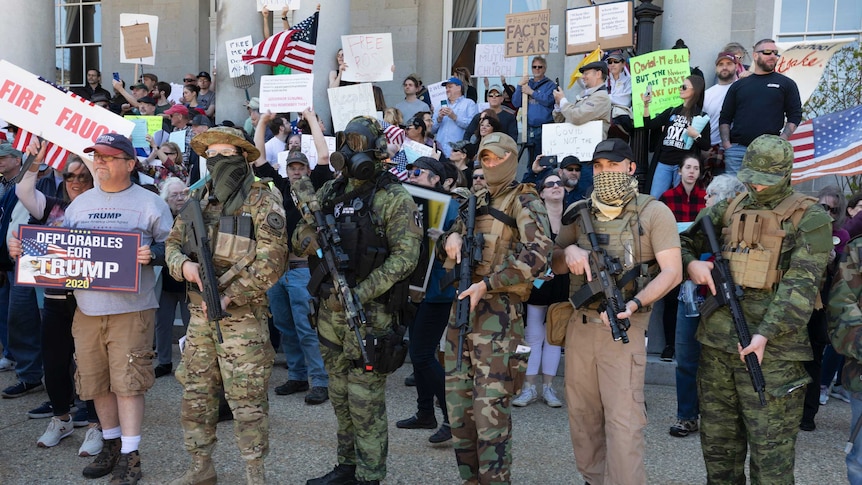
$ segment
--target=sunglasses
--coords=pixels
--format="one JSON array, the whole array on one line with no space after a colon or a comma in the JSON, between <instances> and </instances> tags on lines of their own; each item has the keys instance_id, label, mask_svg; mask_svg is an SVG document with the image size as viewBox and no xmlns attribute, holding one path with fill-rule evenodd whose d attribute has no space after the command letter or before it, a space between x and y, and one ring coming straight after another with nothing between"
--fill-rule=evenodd
<instances>
[{"instance_id":1,"label":"sunglasses","mask_svg":"<svg viewBox=\"0 0 862 485\"><path fill-rule=\"evenodd\" d=\"M226 148L221 150L212 149L208 149L204 152L206 157L213 157L218 155L227 156L233 156L238 154L237 148Z\"/></svg>"},{"instance_id":2,"label":"sunglasses","mask_svg":"<svg viewBox=\"0 0 862 485\"><path fill-rule=\"evenodd\" d=\"M776 57L780 57L778 50L773 50L768 49L764 50L759 50L754 52L759 53L765 55L775 55Z\"/></svg>"},{"instance_id":3,"label":"sunglasses","mask_svg":"<svg viewBox=\"0 0 862 485\"><path fill-rule=\"evenodd\" d=\"M64 181L70 182L68 181L76 180L80 183L87 183L93 181L92 177L88 174L84 174L64 173L63 176Z\"/></svg>"},{"instance_id":4,"label":"sunglasses","mask_svg":"<svg viewBox=\"0 0 862 485\"><path fill-rule=\"evenodd\" d=\"M536 70L534 69L544 69L545 67L546 66L537 65L533 65L532 68L532 69Z\"/></svg>"},{"instance_id":5,"label":"sunglasses","mask_svg":"<svg viewBox=\"0 0 862 485\"><path fill-rule=\"evenodd\" d=\"M163 150L162 152L163 154L168 156L172 156L177 154L177 152L165 151Z\"/></svg>"},{"instance_id":6,"label":"sunglasses","mask_svg":"<svg viewBox=\"0 0 862 485\"><path fill-rule=\"evenodd\" d=\"M185 78L184 77L183 82L188 83L195 82L198 80L190 78Z\"/></svg>"},{"instance_id":7,"label":"sunglasses","mask_svg":"<svg viewBox=\"0 0 862 485\"><path fill-rule=\"evenodd\" d=\"M486 177L482 174L475 174L472 176L473 180L484 180L485 178Z\"/></svg>"},{"instance_id":8,"label":"sunglasses","mask_svg":"<svg viewBox=\"0 0 862 485\"><path fill-rule=\"evenodd\" d=\"M544 182L543 187L545 188L560 187L562 186L562 182L558 180L554 181L548 181Z\"/></svg>"},{"instance_id":9,"label":"sunglasses","mask_svg":"<svg viewBox=\"0 0 862 485\"><path fill-rule=\"evenodd\" d=\"M488 97L494 98L501 97L503 96L500 94L488 94Z\"/></svg>"},{"instance_id":10,"label":"sunglasses","mask_svg":"<svg viewBox=\"0 0 862 485\"><path fill-rule=\"evenodd\" d=\"M103 155L99 153L95 153L93 157L94 160L101 160L107 162L112 162L116 160L127 161L132 160L131 158L118 156Z\"/></svg>"},{"instance_id":11,"label":"sunglasses","mask_svg":"<svg viewBox=\"0 0 862 485\"><path fill-rule=\"evenodd\" d=\"M613 64L620 64L624 61L620 60L614 59L609 59L606 61L608 65Z\"/></svg>"},{"instance_id":12,"label":"sunglasses","mask_svg":"<svg viewBox=\"0 0 862 485\"><path fill-rule=\"evenodd\" d=\"M571 172L580 172L581 170L580 166L574 165L572 166L565 167L565 170Z\"/></svg>"},{"instance_id":13,"label":"sunglasses","mask_svg":"<svg viewBox=\"0 0 862 485\"><path fill-rule=\"evenodd\" d=\"M408 172L408 176L419 177L421 176L423 172L430 172L430 171L423 169L416 168Z\"/></svg>"},{"instance_id":14,"label":"sunglasses","mask_svg":"<svg viewBox=\"0 0 862 485\"><path fill-rule=\"evenodd\" d=\"M834 215L837 215L838 211L838 207L832 207L827 204L820 204L826 211Z\"/></svg>"},{"instance_id":15,"label":"sunglasses","mask_svg":"<svg viewBox=\"0 0 862 485\"><path fill-rule=\"evenodd\" d=\"M680 91L685 91L689 89L686 85L681 85L680 87Z\"/></svg>"}]
</instances>

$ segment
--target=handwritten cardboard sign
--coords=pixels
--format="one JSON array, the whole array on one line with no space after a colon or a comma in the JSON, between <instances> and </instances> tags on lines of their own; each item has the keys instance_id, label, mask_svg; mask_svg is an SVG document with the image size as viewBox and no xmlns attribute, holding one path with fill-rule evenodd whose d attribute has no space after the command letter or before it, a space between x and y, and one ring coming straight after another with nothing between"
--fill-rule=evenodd
<instances>
[{"instance_id":1,"label":"handwritten cardboard sign","mask_svg":"<svg viewBox=\"0 0 862 485\"><path fill-rule=\"evenodd\" d=\"M672 49L651 52L640 56L632 57L629 61L631 71L633 110L633 118L635 127L643 127L643 104L641 95L645 93L647 85L651 85L652 97L650 108L651 117L658 115L668 108L681 105L683 101L679 96L679 89L686 77L690 75L689 56L686 49Z\"/></svg>"},{"instance_id":2,"label":"handwritten cardboard sign","mask_svg":"<svg viewBox=\"0 0 862 485\"><path fill-rule=\"evenodd\" d=\"M16 284L51 288L82 289L129 292L138 292L140 267L137 261L137 252L142 237L139 233L91 230L76 230L47 226L36 226L22 225L19 230L23 253L17 263Z\"/></svg>"},{"instance_id":3,"label":"handwritten cardboard sign","mask_svg":"<svg viewBox=\"0 0 862 485\"><path fill-rule=\"evenodd\" d=\"M625 0L617 2L606 3L595 6L590 6L567 9L566 14L566 54L570 55L591 52L600 46L605 51L633 46L633 22L632 1Z\"/></svg>"},{"instance_id":4,"label":"handwritten cardboard sign","mask_svg":"<svg viewBox=\"0 0 862 485\"><path fill-rule=\"evenodd\" d=\"M257 0L257 11L262 11L265 6L270 12L280 12L285 6L290 10L298 10L300 7L300 0Z\"/></svg>"},{"instance_id":5,"label":"handwritten cardboard sign","mask_svg":"<svg viewBox=\"0 0 862 485\"><path fill-rule=\"evenodd\" d=\"M83 149L93 145L100 135L111 132L116 132L130 137L135 124L109 111L82 101L70 93L64 92L41 80L35 75L5 60L0 60L0 118L77 154L88 160L89 156L83 153Z\"/></svg>"},{"instance_id":6,"label":"handwritten cardboard sign","mask_svg":"<svg viewBox=\"0 0 862 485\"><path fill-rule=\"evenodd\" d=\"M786 75L796 82L799 92L802 104L806 102L814 91L820 84L822 75L832 56L845 45L857 39L844 39L805 41L793 43L779 43L775 45L781 50L781 55L775 68L775 72Z\"/></svg>"},{"instance_id":7,"label":"handwritten cardboard sign","mask_svg":"<svg viewBox=\"0 0 862 485\"><path fill-rule=\"evenodd\" d=\"M314 169L318 162L318 153L316 149L312 135L303 134L301 137L301 146L300 151L305 154L309 162L309 168ZM289 151L285 150L277 154L278 167L278 171L283 177L287 178L287 164L286 162ZM335 152L335 137L329 136L324 137L329 153Z\"/></svg>"},{"instance_id":8,"label":"handwritten cardboard sign","mask_svg":"<svg viewBox=\"0 0 862 485\"><path fill-rule=\"evenodd\" d=\"M368 83L359 84L328 89L328 96L333 123L333 129L336 131L342 131L350 120L357 116L375 116L376 108L374 100L372 86Z\"/></svg>"},{"instance_id":9,"label":"handwritten cardboard sign","mask_svg":"<svg viewBox=\"0 0 862 485\"><path fill-rule=\"evenodd\" d=\"M549 54L550 18L550 9L506 15L505 28L505 57L518 57Z\"/></svg>"},{"instance_id":10,"label":"handwritten cardboard sign","mask_svg":"<svg viewBox=\"0 0 862 485\"><path fill-rule=\"evenodd\" d=\"M426 86L431 103L432 110L439 109L442 101L447 99L445 88L441 82L436 83L432 84Z\"/></svg>"},{"instance_id":11,"label":"handwritten cardboard sign","mask_svg":"<svg viewBox=\"0 0 862 485\"><path fill-rule=\"evenodd\" d=\"M348 67L342 74L342 80L353 82L366 82L389 81L393 80L392 68L394 64L391 33L380 33L376 34L362 34L341 36L344 60Z\"/></svg>"},{"instance_id":12,"label":"handwritten cardboard sign","mask_svg":"<svg viewBox=\"0 0 862 485\"><path fill-rule=\"evenodd\" d=\"M253 41L251 35L247 36L226 41L226 53L230 78L236 78L245 75L252 75L254 72L254 67L242 61L242 55L253 47Z\"/></svg>"},{"instance_id":13,"label":"handwritten cardboard sign","mask_svg":"<svg viewBox=\"0 0 862 485\"><path fill-rule=\"evenodd\" d=\"M591 160L596 146L603 138L603 121L597 120L580 125L575 125L571 123L556 123L542 125L542 155L556 155L561 157L573 155L582 160Z\"/></svg>"},{"instance_id":14,"label":"handwritten cardboard sign","mask_svg":"<svg viewBox=\"0 0 862 485\"><path fill-rule=\"evenodd\" d=\"M505 55L505 44L477 44L476 49L475 56L474 75L478 77L493 77L506 76L508 77L516 75L516 59L511 57L507 58Z\"/></svg>"},{"instance_id":15,"label":"handwritten cardboard sign","mask_svg":"<svg viewBox=\"0 0 862 485\"><path fill-rule=\"evenodd\" d=\"M159 17L152 15L121 13L120 18L120 63L154 65L157 48L158 27Z\"/></svg>"},{"instance_id":16,"label":"handwritten cardboard sign","mask_svg":"<svg viewBox=\"0 0 862 485\"><path fill-rule=\"evenodd\" d=\"M260 112L270 111L276 113L302 112L307 108L313 106L313 74L293 74L289 75L265 75L260 78Z\"/></svg>"}]
</instances>

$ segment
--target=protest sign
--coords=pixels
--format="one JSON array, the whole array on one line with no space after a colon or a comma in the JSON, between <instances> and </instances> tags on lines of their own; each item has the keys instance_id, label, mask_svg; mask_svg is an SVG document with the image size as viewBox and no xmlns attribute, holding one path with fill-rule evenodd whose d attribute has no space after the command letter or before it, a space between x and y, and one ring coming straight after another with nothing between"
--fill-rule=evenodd
<instances>
[{"instance_id":1,"label":"protest sign","mask_svg":"<svg viewBox=\"0 0 862 485\"><path fill-rule=\"evenodd\" d=\"M159 20L158 16L140 14L122 13L120 17L120 63L154 65L157 45L158 24ZM146 31L142 26L146 25Z\"/></svg>"},{"instance_id":2,"label":"protest sign","mask_svg":"<svg viewBox=\"0 0 862 485\"><path fill-rule=\"evenodd\" d=\"M436 83L426 86L427 90L431 103L432 110L436 110L440 108L442 101L447 99L446 91L445 90L445 86L443 86L441 82Z\"/></svg>"},{"instance_id":3,"label":"protest sign","mask_svg":"<svg viewBox=\"0 0 862 485\"><path fill-rule=\"evenodd\" d=\"M402 146L402 150L403 150L408 163L412 163L421 157L434 157L434 149L424 144L406 138Z\"/></svg>"},{"instance_id":4,"label":"protest sign","mask_svg":"<svg viewBox=\"0 0 862 485\"><path fill-rule=\"evenodd\" d=\"M819 86L823 72L834 54L848 43L857 39L838 39L810 41L802 41L794 43L776 43L782 54L775 68L775 72L788 76L796 82L803 105L807 102L814 90Z\"/></svg>"},{"instance_id":5,"label":"protest sign","mask_svg":"<svg viewBox=\"0 0 862 485\"><path fill-rule=\"evenodd\" d=\"M253 41L251 35L226 41L226 51L229 73L229 78L236 78L245 75L252 75L254 72L253 66L244 63L241 56L253 47Z\"/></svg>"},{"instance_id":6,"label":"protest sign","mask_svg":"<svg viewBox=\"0 0 862 485\"><path fill-rule=\"evenodd\" d=\"M652 97L650 105L650 117L655 117L668 108L681 105L683 101L679 96L679 88L690 73L688 50L684 49L671 49L651 52L640 56L632 57L629 61L631 72L633 119L635 127L643 127L643 104L641 95L645 93L647 85L651 85Z\"/></svg>"},{"instance_id":7,"label":"protest sign","mask_svg":"<svg viewBox=\"0 0 862 485\"><path fill-rule=\"evenodd\" d=\"M267 75L261 76L259 97L260 103L260 112L284 113L301 112L313 105L313 74L293 74L289 75Z\"/></svg>"},{"instance_id":8,"label":"protest sign","mask_svg":"<svg viewBox=\"0 0 862 485\"><path fill-rule=\"evenodd\" d=\"M5 60L0 60L0 118L25 130L71 151L88 160L89 156L83 153L83 149L93 145L100 135L111 132L116 132L129 137L134 127L133 123L111 112L88 103L70 93L61 90L42 80L35 75Z\"/></svg>"},{"instance_id":9,"label":"protest sign","mask_svg":"<svg viewBox=\"0 0 862 485\"><path fill-rule=\"evenodd\" d=\"M137 251L140 245L141 237L139 233L92 230L76 230L47 226L37 226L21 225L18 236L22 245L22 256L17 259L16 285L56 288L133 292L138 292L140 266L137 261Z\"/></svg>"},{"instance_id":10,"label":"protest sign","mask_svg":"<svg viewBox=\"0 0 862 485\"><path fill-rule=\"evenodd\" d=\"M172 142L178 145L180 153L184 153L186 150L186 130L180 130L172 132L168 135L168 141ZM187 130L191 130L190 126Z\"/></svg>"},{"instance_id":11,"label":"protest sign","mask_svg":"<svg viewBox=\"0 0 862 485\"><path fill-rule=\"evenodd\" d=\"M342 74L342 80L352 82L366 82L389 81L393 80L394 58L392 44L392 38L390 33L379 33L377 34L362 34L341 36L344 60L348 67Z\"/></svg>"},{"instance_id":12,"label":"protest sign","mask_svg":"<svg viewBox=\"0 0 862 485\"><path fill-rule=\"evenodd\" d=\"M600 47L605 51L633 46L633 21L632 2L626 0L598 5L566 9L566 54L570 55L591 52Z\"/></svg>"},{"instance_id":13,"label":"protest sign","mask_svg":"<svg viewBox=\"0 0 862 485\"><path fill-rule=\"evenodd\" d=\"M573 155L582 160L591 160L595 147L603 138L603 121L596 120L580 125L575 125L571 123L560 123L546 124L542 126L542 154L546 156L555 155L561 157Z\"/></svg>"},{"instance_id":14,"label":"protest sign","mask_svg":"<svg viewBox=\"0 0 862 485\"><path fill-rule=\"evenodd\" d=\"M298 10L300 7L300 0L257 0L257 11L261 12L265 6L270 12L280 12L285 6L290 10Z\"/></svg>"},{"instance_id":15,"label":"protest sign","mask_svg":"<svg viewBox=\"0 0 862 485\"><path fill-rule=\"evenodd\" d=\"M137 148L144 148L150 146L146 140L147 130L147 121L140 119L131 119L135 126L134 127L130 138L134 147Z\"/></svg>"},{"instance_id":16,"label":"protest sign","mask_svg":"<svg viewBox=\"0 0 862 485\"><path fill-rule=\"evenodd\" d=\"M449 204L452 200L450 196L446 194L408 183L402 185L411 195L418 208L423 227L430 229L442 230ZM426 236L426 240L421 249L420 258L409 287L412 292L417 292L423 295L426 291L435 255L435 246L436 241Z\"/></svg>"},{"instance_id":17,"label":"protest sign","mask_svg":"<svg viewBox=\"0 0 862 485\"><path fill-rule=\"evenodd\" d=\"M505 57L505 46L502 44L476 44L474 71L475 77L493 77L506 76L510 77L516 75L516 59Z\"/></svg>"},{"instance_id":18,"label":"protest sign","mask_svg":"<svg viewBox=\"0 0 862 485\"><path fill-rule=\"evenodd\" d=\"M300 151L305 154L309 162L309 168L314 169L318 162L318 154L314 142L313 135L302 134L301 137L301 146ZM287 176L287 165L286 161L289 151L285 150L277 154L278 170L279 174L286 178ZM335 152L335 137L329 136L324 136L329 153Z\"/></svg>"},{"instance_id":19,"label":"protest sign","mask_svg":"<svg viewBox=\"0 0 862 485\"><path fill-rule=\"evenodd\" d=\"M514 14L507 14L505 22L505 57L519 57L549 54L550 16L550 9Z\"/></svg>"},{"instance_id":20,"label":"protest sign","mask_svg":"<svg viewBox=\"0 0 862 485\"><path fill-rule=\"evenodd\" d=\"M555 24L550 26L549 45L549 53L559 53L559 25Z\"/></svg>"},{"instance_id":21,"label":"protest sign","mask_svg":"<svg viewBox=\"0 0 862 485\"><path fill-rule=\"evenodd\" d=\"M153 135L158 131L162 129L162 125L164 118L160 116L129 115L124 118L137 124L137 120L143 120L146 125L146 134Z\"/></svg>"},{"instance_id":22,"label":"protest sign","mask_svg":"<svg viewBox=\"0 0 862 485\"><path fill-rule=\"evenodd\" d=\"M349 121L357 116L369 116L374 117L376 110L371 83L363 83L361 84L351 85L328 89L328 96L333 123L333 127L334 131L340 131L344 129Z\"/></svg>"}]
</instances>

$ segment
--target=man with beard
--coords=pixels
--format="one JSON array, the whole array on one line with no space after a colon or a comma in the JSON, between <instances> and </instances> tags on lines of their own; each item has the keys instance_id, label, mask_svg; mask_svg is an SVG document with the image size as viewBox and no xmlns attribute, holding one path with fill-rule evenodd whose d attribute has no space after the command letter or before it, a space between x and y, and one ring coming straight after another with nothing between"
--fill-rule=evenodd
<instances>
[{"instance_id":1,"label":"man with beard","mask_svg":"<svg viewBox=\"0 0 862 485\"><path fill-rule=\"evenodd\" d=\"M337 137L337 152L331 155L331 164L341 175L314 193L310 181L304 178L293 184L298 206L305 213L292 236L293 254L308 257L314 286L309 288L310 295L320 298L317 326L320 348L329 377L329 397L338 422L337 439L337 466L327 474L307 481L307 485L354 484L378 485L386 476L386 460L388 452L388 429L385 401L386 379L398 362L387 361L384 349L401 338L394 331L406 300L407 280L418 262L423 232L420 213L410 194L384 166L382 161L388 158L386 138L376 119L360 116L352 119ZM318 226L305 218L314 220L308 212L316 202L326 218L332 220L342 241L341 248L347 257L343 275L365 313L366 324L357 326L362 339L359 343L354 330L349 327L345 310L335 291L334 280L316 254ZM360 344L365 347L369 362L364 362Z\"/></svg>"},{"instance_id":2,"label":"man with beard","mask_svg":"<svg viewBox=\"0 0 862 485\"><path fill-rule=\"evenodd\" d=\"M709 483L745 483L746 450L750 450L751 483L793 483L795 445L805 394L805 384L811 381L802 363L813 360L807 325L814 306L832 245L830 216L814 199L795 192L790 185L794 151L789 142L775 135L762 135L752 141L745 154L738 177L749 189L731 201L722 201L700 212L691 229L681 233L683 264L694 284L707 285L711 294L716 294L717 285L711 274L714 263L699 260L700 254L711 251L704 232L697 229L705 217L711 219L723 256L729 258L734 281L745 293L740 302L751 336L751 344L744 348L739 345L731 313L725 304L710 315L702 315L697 333L701 348L697 379L701 418L701 445ZM754 389L743 358L753 352L761 365L765 386L765 406Z\"/></svg>"},{"instance_id":3,"label":"man with beard","mask_svg":"<svg viewBox=\"0 0 862 485\"><path fill-rule=\"evenodd\" d=\"M181 416L186 450L192 455L192 462L185 474L170 484L175 485L215 483L216 475L211 456L215 445L219 408L219 392L222 386L234 417L237 445L246 464L246 480L249 485L265 483L264 458L268 452L269 433L267 391L274 358L269 336L266 291L282 276L286 257L285 215L280 195L270 189L266 181L256 181L248 162L258 160L261 152L244 138L239 129L216 127L194 137L190 145L198 155L205 158L212 179L205 187L191 195L189 204L199 203L211 243L212 258L221 306L231 315L219 321L208 320L200 274L200 254L187 254L191 228L181 217L176 220L166 243L166 262L172 278L188 283L191 319L187 330L185 349L175 377L184 386Z\"/></svg>"},{"instance_id":4,"label":"man with beard","mask_svg":"<svg viewBox=\"0 0 862 485\"><path fill-rule=\"evenodd\" d=\"M747 146L757 137L764 134L773 134L788 139L802 119L802 109L800 96L796 83L791 79L774 71L780 55L773 39L764 39L754 45L754 74L732 84L727 93L722 106L719 124L721 143L725 151L726 173L732 175L738 173Z\"/></svg>"},{"instance_id":5,"label":"man with beard","mask_svg":"<svg viewBox=\"0 0 862 485\"><path fill-rule=\"evenodd\" d=\"M718 55L715 68L717 83L705 91L704 96L703 111L709 115L710 120L716 120L720 118L721 110L725 97L730 87L737 79L737 61L735 55L729 52L723 52ZM717 175L720 167L724 165L723 158L724 158L719 129L719 123L712 122L710 128L711 148L706 158L704 183L705 187L711 180L713 175Z\"/></svg>"},{"instance_id":6,"label":"man with beard","mask_svg":"<svg viewBox=\"0 0 862 485\"><path fill-rule=\"evenodd\" d=\"M592 162L595 176L589 215L600 245L610 257L617 259L624 271L615 278L623 299L617 319L629 319L628 344L614 341L603 299L597 298L582 305L569 319L565 341L566 390L571 436L578 469L588 483L647 483L644 461L644 431L646 420L643 389L646 364L645 337L652 305L680 283L682 271L679 244L674 216L667 207L649 196L638 194L632 150L624 141L615 138L600 142L595 149ZM564 225L557 236L552 268L555 275L571 272L570 287L572 294L597 277L590 263L591 246L582 221L572 218L571 206L563 218Z\"/></svg>"},{"instance_id":7,"label":"man with beard","mask_svg":"<svg viewBox=\"0 0 862 485\"><path fill-rule=\"evenodd\" d=\"M472 285L457 296L458 300L469 298L470 310L469 331L460 347L455 307L451 312L445 347L446 401L460 476L468 484L509 483L511 462L511 398L521 387L520 379L525 371L528 354L517 350L524 342L523 304L529 296L533 281L546 272L552 248L550 225L545 207L532 184L519 184L515 181L518 149L514 140L506 134L494 132L484 137L478 152L487 187L476 191L477 205L474 233L484 235L481 261L472 269ZM466 225L463 214L437 242L437 252L455 262L461 263L461 252Z\"/></svg>"}]
</instances>

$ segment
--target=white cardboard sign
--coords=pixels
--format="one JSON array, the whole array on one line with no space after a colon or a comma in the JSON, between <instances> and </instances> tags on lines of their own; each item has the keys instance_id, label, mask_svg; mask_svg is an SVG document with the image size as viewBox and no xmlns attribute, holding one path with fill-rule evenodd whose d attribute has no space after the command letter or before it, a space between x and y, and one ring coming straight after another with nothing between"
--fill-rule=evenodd
<instances>
[{"instance_id":1,"label":"white cardboard sign","mask_svg":"<svg viewBox=\"0 0 862 485\"><path fill-rule=\"evenodd\" d=\"M260 112L284 113L301 112L307 108L313 106L313 74L292 74L290 75L267 75L261 76L259 97L260 101Z\"/></svg>"},{"instance_id":2,"label":"white cardboard sign","mask_svg":"<svg viewBox=\"0 0 862 485\"><path fill-rule=\"evenodd\" d=\"M572 155L576 156L581 160L591 160L596 146L603 139L603 122L596 120L580 125L575 125L571 123L555 123L542 125L542 154L547 156L552 155L565 156Z\"/></svg>"},{"instance_id":3,"label":"white cardboard sign","mask_svg":"<svg viewBox=\"0 0 862 485\"><path fill-rule=\"evenodd\" d=\"M344 81L357 82L368 82L389 81L393 80L394 59L391 33L379 33L377 34L362 34L341 36L344 60L348 67L341 76Z\"/></svg>"},{"instance_id":4,"label":"white cardboard sign","mask_svg":"<svg viewBox=\"0 0 862 485\"><path fill-rule=\"evenodd\" d=\"M502 76L511 77L516 75L516 66L517 58L512 57L510 58L505 57L505 44L477 44L475 56L474 75L477 77L497 77Z\"/></svg>"},{"instance_id":5,"label":"white cardboard sign","mask_svg":"<svg viewBox=\"0 0 862 485\"><path fill-rule=\"evenodd\" d=\"M358 84L328 89L328 95L333 124L334 131L342 131L350 120L357 116L369 116L374 117L377 110L374 100L372 87L370 83Z\"/></svg>"},{"instance_id":6,"label":"white cardboard sign","mask_svg":"<svg viewBox=\"0 0 862 485\"><path fill-rule=\"evenodd\" d=\"M254 71L254 67L242 61L242 55L253 47L253 41L251 35L247 36L226 41L226 52L230 78L236 78L245 75L253 75Z\"/></svg>"}]
</instances>

